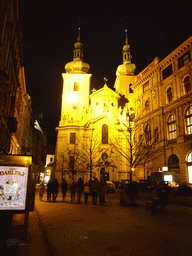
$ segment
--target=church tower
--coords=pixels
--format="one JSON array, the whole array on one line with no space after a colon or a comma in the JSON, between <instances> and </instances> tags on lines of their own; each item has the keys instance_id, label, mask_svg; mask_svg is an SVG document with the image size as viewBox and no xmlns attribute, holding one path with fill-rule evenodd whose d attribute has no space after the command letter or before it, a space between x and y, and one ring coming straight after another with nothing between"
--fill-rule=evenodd
<instances>
[{"instance_id":1,"label":"church tower","mask_svg":"<svg viewBox=\"0 0 192 256\"><path fill-rule=\"evenodd\" d=\"M119 65L116 72L116 78L114 87L119 94L123 95L130 101L132 97L133 91L132 85L135 79L135 71L136 67L134 63L130 63L132 58L130 45L128 43L127 28L125 31L126 35L125 46L124 44L122 53L123 57L123 64Z\"/></svg>"},{"instance_id":2,"label":"church tower","mask_svg":"<svg viewBox=\"0 0 192 256\"><path fill-rule=\"evenodd\" d=\"M83 62L83 46L80 41L80 27L79 30L77 41L74 45L73 54L73 61L66 64L65 67L66 73L62 73L64 83L63 86L62 102L61 117L59 127L69 124L77 124L82 125L85 110L87 109L89 104L90 84L90 80L91 74L87 74L90 68L89 64Z\"/></svg>"},{"instance_id":3,"label":"church tower","mask_svg":"<svg viewBox=\"0 0 192 256\"><path fill-rule=\"evenodd\" d=\"M55 157L55 179L56 177L60 183L63 176L64 177L66 173L72 176L70 179L74 177L73 175L76 175L76 170L75 172L74 167L75 162L77 163L77 153L76 155L78 144L80 139L84 137L85 131L84 127L87 120L87 114L89 109L89 105L90 83L91 74L87 74L90 68L89 64L83 62L83 46L80 41L80 28L79 28L77 41L74 45L73 54L73 61L69 62L65 66L66 73L62 73L63 79L63 90L62 94L61 115L59 125L56 129L57 129L57 139Z\"/></svg>"}]
</instances>

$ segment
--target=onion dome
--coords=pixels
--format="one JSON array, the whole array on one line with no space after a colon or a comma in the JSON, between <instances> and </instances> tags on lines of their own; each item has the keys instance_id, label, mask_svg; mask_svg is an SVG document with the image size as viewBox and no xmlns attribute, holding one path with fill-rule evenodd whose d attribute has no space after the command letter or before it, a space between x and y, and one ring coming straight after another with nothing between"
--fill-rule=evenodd
<instances>
[{"instance_id":1,"label":"onion dome","mask_svg":"<svg viewBox=\"0 0 192 256\"><path fill-rule=\"evenodd\" d=\"M122 53L123 57L123 64L118 66L116 73L116 75L134 75L134 74L136 67L134 63L131 63L131 60L132 58L130 45L128 43L127 29L124 31L126 32L126 36L125 45L124 44Z\"/></svg>"},{"instance_id":2,"label":"onion dome","mask_svg":"<svg viewBox=\"0 0 192 256\"><path fill-rule=\"evenodd\" d=\"M77 41L74 45L73 54L73 61L68 63L65 65L65 69L67 73L87 73L89 71L90 67L88 63L83 62L83 44L81 44L80 39L80 26L79 29Z\"/></svg>"}]
</instances>

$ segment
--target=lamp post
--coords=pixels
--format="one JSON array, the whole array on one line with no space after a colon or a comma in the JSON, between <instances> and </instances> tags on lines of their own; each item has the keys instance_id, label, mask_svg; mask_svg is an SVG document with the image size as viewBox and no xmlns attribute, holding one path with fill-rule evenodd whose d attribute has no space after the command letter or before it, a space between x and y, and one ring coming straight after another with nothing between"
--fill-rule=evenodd
<instances>
[{"instance_id":1,"label":"lamp post","mask_svg":"<svg viewBox=\"0 0 192 256\"><path fill-rule=\"evenodd\" d=\"M132 178L133 174L133 169L134 171L133 164L133 140L132 136L133 138L133 134L132 123L134 118L134 114L132 114L130 115L128 111L129 125L128 129L129 133L129 137L130 143L129 141L130 149L130 181L132 181L133 177Z\"/></svg>"}]
</instances>

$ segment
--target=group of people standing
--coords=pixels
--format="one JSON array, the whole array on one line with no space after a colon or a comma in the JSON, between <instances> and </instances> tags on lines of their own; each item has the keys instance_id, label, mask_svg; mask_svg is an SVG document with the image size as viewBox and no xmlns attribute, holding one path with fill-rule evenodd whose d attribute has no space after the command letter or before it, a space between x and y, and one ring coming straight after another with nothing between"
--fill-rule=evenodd
<instances>
[{"instance_id":1,"label":"group of people standing","mask_svg":"<svg viewBox=\"0 0 192 256\"><path fill-rule=\"evenodd\" d=\"M55 180L51 181L48 182L47 187L47 201L51 201L51 199L54 203L56 201L58 193L59 184L56 178ZM42 200L45 190L45 186L43 181L42 181L39 186L39 198L42 202Z\"/></svg>"},{"instance_id":2,"label":"group of people standing","mask_svg":"<svg viewBox=\"0 0 192 256\"><path fill-rule=\"evenodd\" d=\"M87 204L89 195L92 195L93 204L96 205L98 196L99 194L99 201L102 206L104 204L107 191L107 186L105 180L101 179L100 183L97 178L88 182L84 184L84 183L81 177L80 177L77 182L76 184L74 180L70 186L68 186L68 185L64 177L62 180L61 186L62 190L62 198L64 203L66 197L66 193L69 187L69 189L71 193L71 201L75 201L76 192L77 192L78 200L78 204L81 204L81 199L83 193L84 195L85 204ZM55 202L57 198L59 185L57 180L56 178L53 182L49 181L47 185L47 201L51 201ZM43 182L39 185L39 197L41 201L45 190L45 186Z\"/></svg>"},{"instance_id":3,"label":"group of people standing","mask_svg":"<svg viewBox=\"0 0 192 256\"><path fill-rule=\"evenodd\" d=\"M76 192L77 192L78 200L78 204L82 203L81 202L81 198L82 194L84 194L85 204L87 204L89 195L92 195L93 204L97 205L97 199L99 194L99 201L101 205L103 205L107 191L107 187L106 183L103 179L99 182L97 178L96 177L93 181L91 180L88 182L84 184L82 178L79 178L77 183L76 183L73 181L70 187L71 195L71 201L74 201Z\"/></svg>"}]
</instances>

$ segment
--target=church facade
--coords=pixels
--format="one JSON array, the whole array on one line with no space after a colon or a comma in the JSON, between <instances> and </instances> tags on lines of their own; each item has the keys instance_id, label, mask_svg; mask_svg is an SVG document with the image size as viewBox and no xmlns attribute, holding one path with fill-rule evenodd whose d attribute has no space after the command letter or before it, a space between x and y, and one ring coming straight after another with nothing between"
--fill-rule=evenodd
<instances>
[{"instance_id":1,"label":"church facade","mask_svg":"<svg viewBox=\"0 0 192 256\"><path fill-rule=\"evenodd\" d=\"M190 154L192 139L192 107L190 107L191 85L191 50L192 36L172 53L161 61L156 57L152 63L136 76L135 73L136 66L131 61L131 51L126 32L126 40L122 51L123 59L123 64L118 67L116 73L115 90L111 90L107 85L107 79L105 79L104 85L101 89L90 92L90 83L89 64L83 62L83 49L80 40L80 29L78 39L74 45L73 54L73 61L65 65L66 73L62 74L63 78L63 84L61 116L57 132L57 140L55 156L55 176L60 182L63 176L69 182L82 177L85 183L91 178L97 177L99 179L104 178L113 181L125 179L132 179L137 181L149 178L152 172L166 172L165 179L169 179L178 183L189 181L190 177Z\"/></svg>"}]
</instances>

